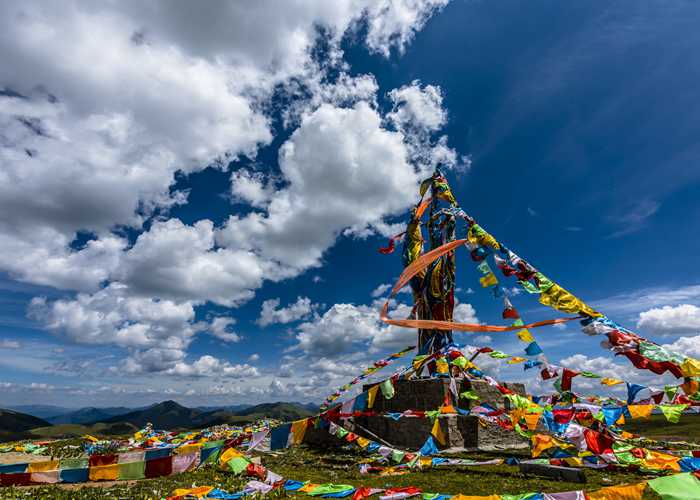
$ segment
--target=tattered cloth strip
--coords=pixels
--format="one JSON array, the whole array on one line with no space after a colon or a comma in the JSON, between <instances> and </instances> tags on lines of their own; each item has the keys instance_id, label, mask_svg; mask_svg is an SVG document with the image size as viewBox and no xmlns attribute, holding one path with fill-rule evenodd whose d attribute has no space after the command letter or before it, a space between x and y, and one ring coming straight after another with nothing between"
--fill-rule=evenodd
<instances>
[{"instance_id":1,"label":"tattered cloth strip","mask_svg":"<svg viewBox=\"0 0 700 500\"><path fill-rule=\"evenodd\" d=\"M358 376L350 382L337 389L335 393L329 395L321 406L322 410L326 409L328 405L339 398L344 393L351 389L353 385L355 385L381 369L389 365L393 361L400 358L415 349L415 346L410 346L385 358L377 361L367 368Z\"/></svg>"},{"instance_id":2,"label":"tattered cloth strip","mask_svg":"<svg viewBox=\"0 0 700 500\"><path fill-rule=\"evenodd\" d=\"M242 491L231 493L210 486L206 486L189 489L176 489L167 500L177 500L189 498L238 499L255 493L264 495L272 491L281 491L325 498L351 498L355 500L362 500L378 494L380 500L395 500L412 497L421 497L425 500L544 500L640 500L645 492L647 485L665 500L691 500L700 498L700 482L690 474L683 474L627 485L611 486L591 491L581 490L555 493L533 492L514 495L508 494L496 494L477 496L460 494L454 495L425 492L414 486L406 486L383 489L332 483L318 484L289 479L285 480L274 473L275 480L269 478L272 473L268 471L264 482L257 480L250 481Z\"/></svg>"}]
</instances>

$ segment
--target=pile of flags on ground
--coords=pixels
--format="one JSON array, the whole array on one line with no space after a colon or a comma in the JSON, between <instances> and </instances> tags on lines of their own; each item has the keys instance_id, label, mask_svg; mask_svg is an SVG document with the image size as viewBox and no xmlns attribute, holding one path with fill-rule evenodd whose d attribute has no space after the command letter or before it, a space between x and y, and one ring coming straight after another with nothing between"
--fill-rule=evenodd
<instances>
[{"instance_id":1,"label":"pile of flags on ground","mask_svg":"<svg viewBox=\"0 0 700 500\"><path fill-rule=\"evenodd\" d=\"M408 498L420 498L424 500L601 500L640 500L648 487L664 500L697 500L700 496L700 474L682 473L633 484L607 487L592 491L580 490L554 493L534 492L519 494L493 494L486 496L478 496L459 494L453 495L424 492L419 488L412 486L389 488L355 487L351 485L326 483L322 484L286 479L267 471L263 477L248 482L243 490L232 493L210 486L205 486L188 489L176 489L168 500L199 498L236 500L248 495L264 495L273 491L281 491L323 498L352 498L352 500L361 500L377 495L379 500L398 500Z\"/></svg>"}]
</instances>

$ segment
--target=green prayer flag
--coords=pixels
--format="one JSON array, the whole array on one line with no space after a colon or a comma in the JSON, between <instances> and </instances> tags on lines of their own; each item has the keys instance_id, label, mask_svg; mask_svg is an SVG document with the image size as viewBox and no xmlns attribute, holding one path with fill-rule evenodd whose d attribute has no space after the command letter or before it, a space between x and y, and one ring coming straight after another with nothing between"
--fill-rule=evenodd
<instances>
[{"instance_id":1,"label":"green prayer flag","mask_svg":"<svg viewBox=\"0 0 700 500\"><path fill-rule=\"evenodd\" d=\"M681 415L688 405L684 404L680 404L678 405L658 405L658 407L662 412L668 421L672 423L677 423L679 420Z\"/></svg>"},{"instance_id":2,"label":"green prayer flag","mask_svg":"<svg viewBox=\"0 0 700 500\"><path fill-rule=\"evenodd\" d=\"M393 461L397 463L400 463L403 459L406 453L400 450L393 449L392 452L391 456Z\"/></svg>"},{"instance_id":3,"label":"green prayer flag","mask_svg":"<svg viewBox=\"0 0 700 500\"><path fill-rule=\"evenodd\" d=\"M385 380L380 384L380 388L383 395L386 399L390 399L393 398L394 394L395 393L393 384L391 378L389 378Z\"/></svg>"},{"instance_id":4,"label":"green prayer flag","mask_svg":"<svg viewBox=\"0 0 700 500\"><path fill-rule=\"evenodd\" d=\"M119 465L118 476L119 480L130 480L145 479L145 470L146 464L145 460L140 462L120 463Z\"/></svg>"},{"instance_id":5,"label":"green prayer flag","mask_svg":"<svg viewBox=\"0 0 700 500\"><path fill-rule=\"evenodd\" d=\"M614 454L618 461L623 464L628 465L642 465L642 460L634 455L631 451L625 451L623 452L615 452Z\"/></svg>"},{"instance_id":6,"label":"green prayer flag","mask_svg":"<svg viewBox=\"0 0 700 500\"><path fill-rule=\"evenodd\" d=\"M529 293L534 294L538 294L540 293L540 289L538 288L532 283L528 281L522 280L518 280L518 284L519 284Z\"/></svg>"},{"instance_id":7,"label":"green prayer flag","mask_svg":"<svg viewBox=\"0 0 700 500\"><path fill-rule=\"evenodd\" d=\"M673 475L661 477L652 480L647 483L650 488L655 492L664 500L691 500L700 498L700 481L691 473L680 473Z\"/></svg>"},{"instance_id":8,"label":"green prayer flag","mask_svg":"<svg viewBox=\"0 0 700 500\"><path fill-rule=\"evenodd\" d=\"M592 378L601 378L601 376L588 371L583 371L579 374L585 377Z\"/></svg>"},{"instance_id":9,"label":"green prayer flag","mask_svg":"<svg viewBox=\"0 0 700 500\"><path fill-rule=\"evenodd\" d=\"M460 397L464 399L477 400L479 399L477 394L472 390L468 390L461 393L460 392Z\"/></svg>"},{"instance_id":10,"label":"green prayer flag","mask_svg":"<svg viewBox=\"0 0 700 500\"><path fill-rule=\"evenodd\" d=\"M492 271L490 267L486 261L482 261L476 266L479 271L483 274L486 275L492 272Z\"/></svg>"},{"instance_id":11,"label":"green prayer flag","mask_svg":"<svg viewBox=\"0 0 700 500\"><path fill-rule=\"evenodd\" d=\"M460 356L452 360L452 364L459 367L464 370L466 368L467 364L467 360L464 356Z\"/></svg>"},{"instance_id":12,"label":"green prayer flag","mask_svg":"<svg viewBox=\"0 0 700 500\"><path fill-rule=\"evenodd\" d=\"M249 461L243 457L235 457L230 460L227 463L228 466L234 474L239 474L245 471L248 466Z\"/></svg>"},{"instance_id":13,"label":"green prayer flag","mask_svg":"<svg viewBox=\"0 0 700 500\"><path fill-rule=\"evenodd\" d=\"M499 351L493 351L489 353L489 356L493 358L500 359L510 358L510 356L509 355Z\"/></svg>"},{"instance_id":14,"label":"green prayer flag","mask_svg":"<svg viewBox=\"0 0 700 500\"><path fill-rule=\"evenodd\" d=\"M76 469L83 469L88 468L88 458L62 458L59 462L59 470Z\"/></svg>"},{"instance_id":15,"label":"green prayer flag","mask_svg":"<svg viewBox=\"0 0 700 500\"><path fill-rule=\"evenodd\" d=\"M434 422L435 418L437 418L440 414L440 410L429 410L431 411L426 411L425 414L431 421L432 422Z\"/></svg>"},{"instance_id":16,"label":"green prayer flag","mask_svg":"<svg viewBox=\"0 0 700 500\"><path fill-rule=\"evenodd\" d=\"M525 325L524 321L520 318L516 318L512 324L512 326L523 326Z\"/></svg>"},{"instance_id":17,"label":"green prayer flag","mask_svg":"<svg viewBox=\"0 0 700 500\"><path fill-rule=\"evenodd\" d=\"M350 485L338 484L332 484L322 484L317 486L307 493L308 495L312 496L316 496L334 494L340 493L348 491L354 491L354 487Z\"/></svg>"},{"instance_id":18,"label":"green prayer flag","mask_svg":"<svg viewBox=\"0 0 700 500\"><path fill-rule=\"evenodd\" d=\"M664 387L664 391L666 395L669 400L673 400L675 396L678 391L678 387L676 386L671 386L667 385Z\"/></svg>"}]
</instances>

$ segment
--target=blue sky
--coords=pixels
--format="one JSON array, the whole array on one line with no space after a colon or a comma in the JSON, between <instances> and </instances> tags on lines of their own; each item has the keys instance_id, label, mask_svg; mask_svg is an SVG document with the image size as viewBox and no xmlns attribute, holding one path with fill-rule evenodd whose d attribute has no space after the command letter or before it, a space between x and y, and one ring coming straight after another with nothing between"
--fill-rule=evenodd
<instances>
[{"instance_id":1,"label":"blue sky","mask_svg":"<svg viewBox=\"0 0 700 500\"><path fill-rule=\"evenodd\" d=\"M290 12L261 3L257 12L190 12L187 7L97 7L76 3L63 14L42 3L3 7L9 35L0 40L0 55L17 63L14 71L0 70L1 100L0 209L0 399L7 404L136 405L172 398L187 404L243 403L287 399L318 402L372 361L414 342L415 332L386 328L378 322L379 285L392 283L401 271L399 256L377 253L417 199L417 182L439 160L448 162L447 176L460 205L494 235L555 280L619 322L663 344L700 356L700 202L700 153L697 142L700 63L695 55L700 8L690 3L641 4L637 2L596 3L435 1L414 4L372 2L363 12L340 2L333 10L311 1ZM593 371L622 374L639 383L663 385L612 356L574 326L534 331L550 360ZM457 262L461 317L499 325L500 306L480 288L475 268L464 251ZM522 348L511 334L459 335L459 343L491 346L517 355ZM554 317L532 298L521 293L511 298L527 321ZM532 390L544 389L527 372L492 364L485 367L500 378L528 381ZM67 34L59 44L40 28L47 22L58 23ZM408 295L399 294L398 315L407 308ZM101 28L104 36L98 44L89 30Z\"/></svg>"}]
</instances>

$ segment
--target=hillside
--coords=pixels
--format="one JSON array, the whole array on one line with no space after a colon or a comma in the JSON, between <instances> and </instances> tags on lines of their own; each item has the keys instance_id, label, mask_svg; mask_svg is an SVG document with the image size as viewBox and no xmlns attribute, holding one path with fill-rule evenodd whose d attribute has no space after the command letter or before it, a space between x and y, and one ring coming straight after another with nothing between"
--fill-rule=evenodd
<instances>
[{"instance_id":1,"label":"hillside","mask_svg":"<svg viewBox=\"0 0 700 500\"><path fill-rule=\"evenodd\" d=\"M26 431L37 427L50 426L50 423L42 419L27 414L5 409L0 409L0 441L5 441L21 439L27 436Z\"/></svg>"},{"instance_id":2,"label":"hillside","mask_svg":"<svg viewBox=\"0 0 700 500\"><path fill-rule=\"evenodd\" d=\"M126 414L135 410L133 408L121 407L98 408L92 407L80 408L82 409L55 415L45 419L53 424L86 424L98 422L113 417Z\"/></svg>"},{"instance_id":3,"label":"hillside","mask_svg":"<svg viewBox=\"0 0 700 500\"><path fill-rule=\"evenodd\" d=\"M239 412L237 415L241 417L250 417L254 420L260 418L273 418L284 421L289 421L311 416L314 414L309 408L296 403L277 402L275 403L267 403L256 405Z\"/></svg>"},{"instance_id":4,"label":"hillside","mask_svg":"<svg viewBox=\"0 0 700 500\"><path fill-rule=\"evenodd\" d=\"M199 410L187 408L173 401L169 400L151 406L141 410L134 411L102 420L105 423L109 423L128 422L140 428L151 422L155 428L162 429L172 429L196 427L203 412Z\"/></svg>"},{"instance_id":5,"label":"hillside","mask_svg":"<svg viewBox=\"0 0 700 500\"><path fill-rule=\"evenodd\" d=\"M138 430L138 426L125 422L110 423L112 424L98 423L90 425L72 424L58 424L51 426L34 428L27 432L27 437L36 438L36 437L49 438L66 438L79 437L88 434L95 436L120 436L132 434Z\"/></svg>"}]
</instances>

